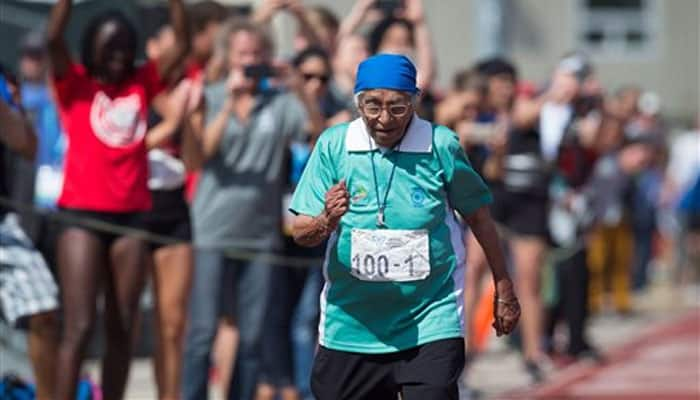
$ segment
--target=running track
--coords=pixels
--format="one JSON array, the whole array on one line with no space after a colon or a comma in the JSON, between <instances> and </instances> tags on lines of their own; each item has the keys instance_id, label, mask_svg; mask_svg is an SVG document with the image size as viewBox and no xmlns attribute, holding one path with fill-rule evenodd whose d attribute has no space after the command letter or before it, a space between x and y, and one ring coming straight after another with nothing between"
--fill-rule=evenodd
<instances>
[{"instance_id":1,"label":"running track","mask_svg":"<svg viewBox=\"0 0 700 400\"><path fill-rule=\"evenodd\" d=\"M643 330L638 337L632 337L629 342L606 353L607 361L604 365L593 365L589 363L580 363L562 371L541 386L526 390L514 391L498 397L498 399L619 400L700 400L700 309L695 309L690 312L664 325Z\"/></svg>"}]
</instances>

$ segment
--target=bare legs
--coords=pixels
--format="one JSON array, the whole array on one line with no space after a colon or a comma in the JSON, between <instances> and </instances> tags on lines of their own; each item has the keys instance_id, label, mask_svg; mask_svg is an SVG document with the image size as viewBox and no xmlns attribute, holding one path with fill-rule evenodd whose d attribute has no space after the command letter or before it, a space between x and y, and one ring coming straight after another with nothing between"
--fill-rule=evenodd
<instances>
[{"instance_id":1,"label":"bare legs","mask_svg":"<svg viewBox=\"0 0 700 400\"><path fill-rule=\"evenodd\" d=\"M29 354L36 382L37 391L36 396L37 400L49 400L54 398L56 360L57 356L58 334L57 330L58 324L57 317L55 312L48 312L32 316L29 320L28 343Z\"/></svg>"},{"instance_id":2,"label":"bare legs","mask_svg":"<svg viewBox=\"0 0 700 400\"><path fill-rule=\"evenodd\" d=\"M229 316L220 318L213 351L214 364L216 365L217 377L219 375L221 391L225 397L229 390L233 367L235 362L236 353L238 342L238 330L233 320Z\"/></svg>"},{"instance_id":3,"label":"bare legs","mask_svg":"<svg viewBox=\"0 0 700 400\"><path fill-rule=\"evenodd\" d=\"M122 399L127 381L131 358L132 346L131 333L137 317L139 301L145 280L144 262L146 254L146 246L144 242L138 239L129 237L121 237L112 244L109 252L110 266L109 274L105 275L105 323L106 349L102 364L102 386L105 400Z\"/></svg>"},{"instance_id":4,"label":"bare legs","mask_svg":"<svg viewBox=\"0 0 700 400\"><path fill-rule=\"evenodd\" d=\"M59 237L58 250L58 265L64 321L58 355L58 364L56 379L56 400L75 400L75 393L84 352L95 318L98 287L104 271L106 262L106 250L98 237L82 229L69 228Z\"/></svg>"},{"instance_id":5,"label":"bare legs","mask_svg":"<svg viewBox=\"0 0 700 400\"><path fill-rule=\"evenodd\" d=\"M511 246L514 258L516 275L516 287L522 308L521 324L523 339L523 350L524 356L527 361L537 362L541 360L542 352L540 345L542 334L542 303L540 293L540 275L546 249L546 243L541 239L530 237L516 237L511 240Z\"/></svg>"},{"instance_id":6,"label":"bare legs","mask_svg":"<svg viewBox=\"0 0 700 400\"><path fill-rule=\"evenodd\" d=\"M141 240L130 237L119 237L109 246L96 235L83 229L69 228L59 237L58 260L64 317L64 324L59 348L56 381L56 400L73 400L85 350L95 318L97 296L101 280L105 280L105 317L107 348L102 367L102 380L104 400L122 399L128 374L131 355L131 344L130 333L137 314L138 303L145 276L143 263L146 247Z\"/></svg>"},{"instance_id":7,"label":"bare legs","mask_svg":"<svg viewBox=\"0 0 700 400\"><path fill-rule=\"evenodd\" d=\"M156 250L153 256L153 277L155 300L157 343L154 365L160 400L171 400L180 398L180 389L182 372L183 342L193 264L191 246L187 244L178 244L163 247Z\"/></svg>"}]
</instances>

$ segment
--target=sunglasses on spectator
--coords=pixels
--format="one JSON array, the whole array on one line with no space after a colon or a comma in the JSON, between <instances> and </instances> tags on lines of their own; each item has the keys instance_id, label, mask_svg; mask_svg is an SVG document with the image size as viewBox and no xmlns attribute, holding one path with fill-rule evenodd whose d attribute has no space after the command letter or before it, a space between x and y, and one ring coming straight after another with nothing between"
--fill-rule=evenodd
<instances>
[{"instance_id":1,"label":"sunglasses on spectator","mask_svg":"<svg viewBox=\"0 0 700 400\"><path fill-rule=\"evenodd\" d=\"M321 83L325 84L329 81L330 77L329 75L318 74L306 73L302 73L303 79L307 82L312 80L315 79L319 80Z\"/></svg>"}]
</instances>

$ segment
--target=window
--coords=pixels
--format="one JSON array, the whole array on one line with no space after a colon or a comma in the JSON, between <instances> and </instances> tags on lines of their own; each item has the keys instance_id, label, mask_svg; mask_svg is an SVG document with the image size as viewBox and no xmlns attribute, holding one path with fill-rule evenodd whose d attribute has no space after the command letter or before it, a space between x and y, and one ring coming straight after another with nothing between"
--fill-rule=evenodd
<instances>
[{"instance_id":1,"label":"window","mask_svg":"<svg viewBox=\"0 0 700 400\"><path fill-rule=\"evenodd\" d=\"M577 32L577 39L580 48L592 55L605 58L651 58L658 53L658 38L660 18L659 14L660 8L658 0L579 0L580 12L579 26Z\"/></svg>"}]
</instances>

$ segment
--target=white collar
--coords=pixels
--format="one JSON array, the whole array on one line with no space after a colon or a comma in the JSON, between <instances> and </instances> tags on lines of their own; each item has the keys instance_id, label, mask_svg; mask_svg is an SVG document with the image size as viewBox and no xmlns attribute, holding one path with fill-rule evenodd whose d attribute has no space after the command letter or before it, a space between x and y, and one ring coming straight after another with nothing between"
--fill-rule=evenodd
<instances>
[{"instance_id":1,"label":"white collar","mask_svg":"<svg viewBox=\"0 0 700 400\"><path fill-rule=\"evenodd\" d=\"M415 114L412 119L398 151L402 152L419 153L432 153L432 124L428 121L421 119ZM378 148L372 137L369 134L362 118L358 118L348 124L345 141L347 151L352 152L361 152L372 151Z\"/></svg>"}]
</instances>

